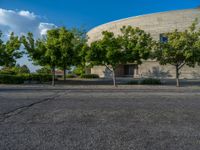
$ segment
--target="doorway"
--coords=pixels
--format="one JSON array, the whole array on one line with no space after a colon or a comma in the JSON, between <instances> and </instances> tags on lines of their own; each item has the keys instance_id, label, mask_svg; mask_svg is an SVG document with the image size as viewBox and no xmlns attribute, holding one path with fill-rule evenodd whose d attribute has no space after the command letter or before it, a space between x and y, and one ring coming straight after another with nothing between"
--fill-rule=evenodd
<instances>
[{"instance_id":1,"label":"doorway","mask_svg":"<svg viewBox=\"0 0 200 150\"><path fill-rule=\"evenodd\" d=\"M124 68L124 75L127 76L133 76L134 74L134 65L125 65Z\"/></svg>"}]
</instances>

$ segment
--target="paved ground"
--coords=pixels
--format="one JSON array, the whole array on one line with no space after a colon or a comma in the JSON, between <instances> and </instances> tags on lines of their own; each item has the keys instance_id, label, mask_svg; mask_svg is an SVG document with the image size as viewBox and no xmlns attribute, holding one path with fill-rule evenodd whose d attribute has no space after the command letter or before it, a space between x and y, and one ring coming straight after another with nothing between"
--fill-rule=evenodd
<instances>
[{"instance_id":1,"label":"paved ground","mask_svg":"<svg viewBox=\"0 0 200 150\"><path fill-rule=\"evenodd\" d=\"M62 85L54 87L37 85L33 86L12 86L0 85L0 150L32 150L43 149L48 150L50 149L63 150L141 150L145 149L150 150L196 150L200 149L200 87L195 86L178 88L171 86L120 86L116 89L111 86L66 86Z\"/></svg>"}]
</instances>

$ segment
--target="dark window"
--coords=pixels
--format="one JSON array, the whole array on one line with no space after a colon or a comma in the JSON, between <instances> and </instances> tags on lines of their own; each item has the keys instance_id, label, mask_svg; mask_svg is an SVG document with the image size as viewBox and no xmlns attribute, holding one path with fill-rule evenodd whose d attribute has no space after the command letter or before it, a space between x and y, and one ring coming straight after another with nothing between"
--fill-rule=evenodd
<instances>
[{"instance_id":1,"label":"dark window","mask_svg":"<svg viewBox=\"0 0 200 150\"><path fill-rule=\"evenodd\" d=\"M133 74L138 75L138 66L136 65L124 65L124 75L127 76L132 76L135 75Z\"/></svg>"},{"instance_id":2,"label":"dark window","mask_svg":"<svg viewBox=\"0 0 200 150\"><path fill-rule=\"evenodd\" d=\"M164 43L168 42L168 37L164 34L160 34L160 42Z\"/></svg>"},{"instance_id":3,"label":"dark window","mask_svg":"<svg viewBox=\"0 0 200 150\"><path fill-rule=\"evenodd\" d=\"M124 68L124 74L127 75L133 75L134 71L134 66L132 65L125 65Z\"/></svg>"}]
</instances>

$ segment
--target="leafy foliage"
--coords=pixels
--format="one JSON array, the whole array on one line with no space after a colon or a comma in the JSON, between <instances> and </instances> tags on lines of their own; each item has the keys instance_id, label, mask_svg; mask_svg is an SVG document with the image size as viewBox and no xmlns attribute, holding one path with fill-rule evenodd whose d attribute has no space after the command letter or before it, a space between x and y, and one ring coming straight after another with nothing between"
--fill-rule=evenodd
<instances>
[{"instance_id":1,"label":"leafy foliage","mask_svg":"<svg viewBox=\"0 0 200 150\"><path fill-rule=\"evenodd\" d=\"M132 81L128 81L127 84L130 85L138 85L140 83L136 80L130 80Z\"/></svg>"},{"instance_id":2,"label":"leafy foliage","mask_svg":"<svg viewBox=\"0 0 200 150\"><path fill-rule=\"evenodd\" d=\"M86 57L92 66L97 65L105 65L113 74L113 82L115 86L115 71L117 67L121 64L128 63L133 63L140 64L142 63L142 59L146 59L149 58L153 43L151 36L138 28L134 28L130 26L127 27L123 27L121 30L122 35L116 36L115 37L114 33L106 31L102 32L103 37L101 40L91 43L90 48L88 52Z\"/></svg>"},{"instance_id":3,"label":"leafy foliage","mask_svg":"<svg viewBox=\"0 0 200 150\"><path fill-rule=\"evenodd\" d=\"M4 74L7 75L5 74L10 75L16 75L17 74L16 70L12 67L4 67L0 70L0 74Z\"/></svg>"},{"instance_id":4,"label":"leafy foliage","mask_svg":"<svg viewBox=\"0 0 200 150\"><path fill-rule=\"evenodd\" d=\"M78 28L73 28L71 31L74 35L73 43L74 47L75 54L74 57L74 67L75 65L77 69L76 70L77 72L75 74L77 73L78 75L86 73L85 72L85 70L87 66L87 62L86 58L87 52L89 49L88 45L87 44L87 37L86 32L83 28L77 29Z\"/></svg>"},{"instance_id":5,"label":"leafy foliage","mask_svg":"<svg viewBox=\"0 0 200 150\"><path fill-rule=\"evenodd\" d=\"M29 33L26 37L22 37L22 40L25 47L28 53L30 58L37 64L41 66L49 66L52 70L53 76L52 84L54 85L55 72L55 68L62 68L64 72L64 78L65 76L65 70L73 65L77 64L77 61L79 57L78 54L77 49L82 47L78 39L78 35L76 35L71 31L63 27L59 28L57 28L47 31L47 34L45 38L41 39L39 39L35 41L33 37L33 34Z\"/></svg>"},{"instance_id":6,"label":"leafy foliage","mask_svg":"<svg viewBox=\"0 0 200 150\"><path fill-rule=\"evenodd\" d=\"M123 26L125 27L121 28L122 35L120 36L119 36L121 43L123 52L124 60L125 63L132 63L141 64L143 59L148 59L149 57L154 44L154 42L150 34L148 34L144 31L138 28L134 28L130 26Z\"/></svg>"},{"instance_id":7,"label":"leafy foliage","mask_svg":"<svg viewBox=\"0 0 200 150\"><path fill-rule=\"evenodd\" d=\"M34 60L34 64L42 66L46 66L45 65L49 66L51 64L48 64L50 60L49 57L46 57L46 53L47 49L45 44L46 40L44 39L39 39L35 40L32 33L28 33L27 36L23 36L22 35L21 40L26 50L29 57L33 62Z\"/></svg>"},{"instance_id":8,"label":"leafy foliage","mask_svg":"<svg viewBox=\"0 0 200 150\"><path fill-rule=\"evenodd\" d=\"M68 74L67 73L66 78L75 78L76 76L72 74Z\"/></svg>"},{"instance_id":9,"label":"leafy foliage","mask_svg":"<svg viewBox=\"0 0 200 150\"><path fill-rule=\"evenodd\" d=\"M23 53L23 52L19 50L21 45L21 43L17 35L16 37L13 32L10 35L9 39L5 42L4 43L2 39L0 39L0 66L11 67L15 66L16 62L16 59L18 59L22 57ZM0 33L0 38L2 37L2 33Z\"/></svg>"},{"instance_id":10,"label":"leafy foliage","mask_svg":"<svg viewBox=\"0 0 200 150\"><path fill-rule=\"evenodd\" d=\"M79 76L85 73L85 71L83 67L81 66L77 66L79 67L76 67L73 71L74 74L78 76Z\"/></svg>"},{"instance_id":11,"label":"leafy foliage","mask_svg":"<svg viewBox=\"0 0 200 150\"><path fill-rule=\"evenodd\" d=\"M140 83L140 84L145 85L158 85L162 84L160 80L161 79L146 78L148 79L143 79Z\"/></svg>"},{"instance_id":12,"label":"leafy foliage","mask_svg":"<svg viewBox=\"0 0 200 150\"><path fill-rule=\"evenodd\" d=\"M74 37L73 33L63 27L57 30L58 34L58 42L59 48L61 55L59 59L58 66L58 67L62 69L64 73L64 80L66 79L65 76L66 76L65 73L66 69L72 66L75 62L75 54L76 54L74 49L74 45L73 43Z\"/></svg>"},{"instance_id":13,"label":"leafy foliage","mask_svg":"<svg viewBox=\"0 0 200 150\"><path fill-rule=\"evenodd\" d=\"M55 67L58 62L60 56L58 42L58 36L55 29L53 29L49 31L48 30L46 38L40 39L35 40L32 33L28 33L27 37L24 36L23 35L21 39L23 43L25 48L27 51L29 56L37 65L44 66L48 66L52 68L52 73L53 71L52 78L52 85L55 85L55 81L54 83L55 77Z\"/></svg>"},{"instance_id":14,"label":"leafy foliage","mask_svg":"<svg viewBox=\"0 0 200 150\"><path fill-rule=\"evenodd\" d=\"M41 74L51 74L51 70L50 67L43 67L41 68L37 70L36 69L36 73Z\"/></svg>"},{"instance_id":15,"label":"leafy foliage","mask_svg":"<svg viewBox=\"0 0 200 150\"><path fill-rule=\"evenodd\" d=\"M104 65L108 67L110 65L112 68L109 70L113 69L114 71L120 62L121 63L123 60L122 54L121 47L119 39L114 36L114 33L106 31L102 32L103 36L102 40L97 41L92 43L90 47L90 51L88 53L87 58L93 66L94 65Z\"/></svg>"},{"instance_id":16,"label":"leafy foliage","mask_svg":"<svg viewBox=\"0 0 200 150\"><path fill-rule=\"evenodd\" d=\"M13 69L16 73L17 74L29 74L30 72L29 68L25 65L19 66L21 65L15 65L17 66L13 67Z\"/></svg>"},{"instance_id":17,"label":"leafy foliage","mask_svg":"<svg viewBox=\"0 0 200 150\"><path fill-rule=\"evenodd\" d=\"M26 82L24 81L31 82L39 82L37 83L47 82L51 81L51 75L37 74L26 74L12 75L4 74L0 74L0 84L22 84Z\"/></svg>"},{"instance_id":18,"label":"leafy foliage","mask_svg":"<svg viewBox=\"0 0 200 150\"><path fill-rule=\"evenodd\" d=\"M79 77L87 79L93 79L98 78L100 77L96 74L84 74Z\"/></svg>"},{"instance_id":19,"label":"leafy foliage","mask_svg":"<svg viewBox=\"0 0 200 150\"><path fill-rule=\"evenodd\" d=\"M123 62L123 57L120 43L119 38L116 38L112 32L104 31L103 33L102 31L103 37L101 40L91 43L90 49L89 50L87 54L87 59L90 63L92 65L105 65L113 74L113 82L114 86L116 86L115 81L115 70L118 65Z\"/></svg>"},{"instance_id":20,"label":"leafy foliage","mask_svg":"<svg viewBox=\"0 0 200 150\"><path fill-rule=\"evenodd\" d=\"M20 84L24 83L24 79L23 76L15 75L1 74L0 75L0 84Z\"/></svg>"},{"instance_id":21,"label":"leafy foliage","mask_svg":"<svg viewBox=\"0 0 200 150\"><path fill-rule=\"evenodd\" d=\"M21 65L17 65L13 67L4 67L0 70L0 74L7 74L12 75L25 74L29 74L30 72L29 68L25 65L19 66Z\"/></svg>"},{"instance_id":22,"label":"leafy foliage","mask_svg":"<svg viewBox=\"0 0 200 150\"><path fill-rule=\"evenodd\" d=\"M157 46L155 50L154 57L155 58L159 61L161 65L171 64L171 65L175 66L176 70L177 86L179 86L179 81L180 69L185 65L189 65L187 66L193 67L198 63L200 62L200 31L196 30L196 26L197 22L194 22L191 27L187 30L180 32L182 31L175 30L174 32L166 33L166 37L168 37L168 41L163 43L161 42L157 43Z\"/></svg>"}]
</instances>

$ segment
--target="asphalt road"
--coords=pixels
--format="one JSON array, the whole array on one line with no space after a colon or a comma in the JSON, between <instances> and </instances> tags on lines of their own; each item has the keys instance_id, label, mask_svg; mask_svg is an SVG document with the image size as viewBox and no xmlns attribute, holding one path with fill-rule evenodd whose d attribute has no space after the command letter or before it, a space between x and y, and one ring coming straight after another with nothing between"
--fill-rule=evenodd
<instances>
[{"instance_id":1,"label":"asphalt road","mask_svg":"<svg viewBox=\"0 0 200 150\"><path fill-rule=\"evenodd\" d=\"M111 86L58 86L54 87L37 85L33 86L5 86L0 86L0 150L79 150L196 150L200 149L200 87L186 87L178 88L171 86L120 86L116 89Z\"/></svg>"}]
</instances>

